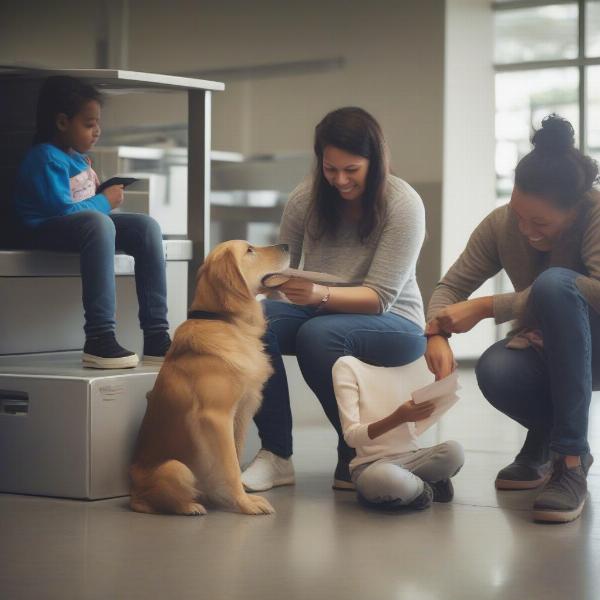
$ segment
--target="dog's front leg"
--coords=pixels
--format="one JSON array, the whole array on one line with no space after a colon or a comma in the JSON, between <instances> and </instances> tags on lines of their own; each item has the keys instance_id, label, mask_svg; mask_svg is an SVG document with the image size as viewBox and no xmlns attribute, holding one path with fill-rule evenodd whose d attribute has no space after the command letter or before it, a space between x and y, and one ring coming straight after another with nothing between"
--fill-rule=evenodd
<instances>
[{"instance_id":1,"label":"dog's front leg","mask_svg":"<svg viewBox=\"0 0 600 600\"><path fill-rule=\"evenodd\" d=\"M202 417L202 432L203 440L213 456L215 464L210 476L210 485L206 491L213 501L245 514L269 514L275 512L270 503L264 497L246 494L241 481L241 473L236 448L234 433L234 427L230 416L224 413L213 412Z\"/></svg>"}]
</instances>

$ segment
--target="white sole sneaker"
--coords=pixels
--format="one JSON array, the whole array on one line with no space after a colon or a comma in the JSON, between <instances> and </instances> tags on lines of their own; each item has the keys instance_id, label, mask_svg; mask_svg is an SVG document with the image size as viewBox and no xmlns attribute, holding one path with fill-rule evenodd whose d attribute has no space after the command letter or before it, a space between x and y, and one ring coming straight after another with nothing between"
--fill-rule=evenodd
<instances>
[{"instance_id":1,"label":"white sole sneaker","mask_svg":"<svg viewBox=\"0 0 600 600\"><path fill-rule=\"evenodd\" d=\"M586 499L584 499L579 506L572 510L561 511L561 510L542 509L534 510L532 512L532 517L535 522L546 523L567 523L575 520L580 517L581 514L585 505Z\"/></svg>"},{"instance_id":2,"label":"white sole sneaker","mask_svg":"<svg viewBox=\"0 0 600 600\"><path fill-rule=\"evenodd\" d=\"M142 359L142 363L146 365L150 365L159 366L163 364L164 362L164 357L150 356L143 355Z\"/></svg>"},{"instance_id":3,"label":"white sole sneaker","mask_svg":"<svg viewBox=\"0 0 600 600\"><path fill-rule=\"evenodd\" d=\"M295 472L290 458L286 459L278 456L267 450L261 448L255 457L242 473L241 478L244 489L249 492L263 492L275 487L290 485L295 484Z\"/></svg>"},{"instance_id":4,"label":"white sole sneaker","mask_svg":"<svg viewBox=\"0 0 600 600\"><path fill-rule=\"evenodd\" d=\"M274 480L272 485L261 486L257 485L250 486L243 482L242 481L244 489L248 492L264 492L276 487L280 487L295 484L295 477L287 477Z\"/></svg>"},{"instance_id":5,"label":"white sole sneaker","mask_svg":"<svg viewBox=\"0 0 600 600\"><path fill-rule=\"evenodd\" d=\"M139 357L135 354L129 356L113 358L106 358L88 354L83 352L82 359L83 367L99 369L124 369L136 367L139 363Z\"/></svg>"},{"instance_id":6,"label":"white sole sneaker","mask_svg":"<svg viewBox=\"0 0 600 600\"><path fill-rule=\"evenodd\" d=\"M332 489L342 491L355 491L356 487L354 483L350 481L340 480L335 478L332 485Z\"/></svg>"},{"instance_id":7,"label":"white sole sneaker","mask_svg":"<svg viewBox=\"0 0 600 600\"><path fill-rule=\"evenodd\" d=\"M549 473L543 477L536 480L520 480L498 479L495 480L495 488L499 490L527 490L534 489L546 484L549 480L551 476L551 473Z\"/></svg>"}]
</instances>

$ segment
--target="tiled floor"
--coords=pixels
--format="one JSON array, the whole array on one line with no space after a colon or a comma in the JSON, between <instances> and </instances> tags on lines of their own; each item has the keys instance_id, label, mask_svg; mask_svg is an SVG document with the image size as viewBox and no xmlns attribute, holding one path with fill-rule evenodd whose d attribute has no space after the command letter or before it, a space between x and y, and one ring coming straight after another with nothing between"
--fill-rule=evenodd
<instances>
[{"instance_id":1,"label":"tiled floor","mask_svg":"<svg viewBox=\"0 0 600 600\"><path fill-rule=\"evenodd\" d=\"M335 457L333 432L322 426L302 426L296 432L297 485L266 493L278 512L273 516L249 517L215 511L199 518L143 515L129 512L125 498L90 503L54 499L0 495L0 599L107 599L152 598L220 600L231 599L311 599L436 600L498 599L591 600L600 597L600 521L594 513L600 510L600 465L592 467L589 479L590 497L581 520L565 525L536 525L529 520L532 492L496 492L492 484L496 472L517 450L523 433L483 402L469 370L462 373L463 398L425 442L454 438L464 443L468 462L455 480L456 496L452 505L437 505L421 513L391 515L367 512L356 504L353 493L331 491L330 486ZM591 445L600 450L600 406L593 406L590 428Z\"/></svg>"}]
</instances>

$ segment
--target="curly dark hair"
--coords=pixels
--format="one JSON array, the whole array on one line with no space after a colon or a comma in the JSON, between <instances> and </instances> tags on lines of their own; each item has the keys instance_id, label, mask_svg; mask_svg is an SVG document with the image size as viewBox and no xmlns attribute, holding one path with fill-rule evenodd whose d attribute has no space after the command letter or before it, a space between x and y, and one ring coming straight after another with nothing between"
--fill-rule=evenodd
<instances>
[{"instance_id":1,"label":"curly dark hair","mask_svg":"<svg viewBox=\"0 0 600 600\"><path fill-rule=\"evenodd\" d=\"M47 142L53 139L57 132L56 125L56 116L62 113L71 118L78 113L86 102L93 100L102 104L104 97L92 84L70 76L52 76L47 78L41 86L37 102L36 125L36 131L33 144Z\"/></svg>"},{"instance_id":2,"label":"curly dark hair","mask_svg":"<svg viewBox=\"0 0 600 600\"><path fill-rule=\"evenodd\" d=\"M587 194L598 179L598 166L595 160L575 148L574 130L570 122L555 114L551 114L542 120L542 127L535 132L531 139L534 149L520 160L515 171L515 184L522 192L538 195L550 201L559 209L567 210L578 204Z\"/></svg>"},{"instance_id":3,"label":"curly dark hair","mask_svg":"<svg viewBox=\"0 0 600 600\"><path fill-rule=\"evenodd\" d=\"M316 158L313 181L311 206L309 210L308 231L313 239L319 239L326 234L335 235L339 224L343 201L337 189L329 184L323 173L323 151L328 146L332 146L370 160L362 202L363 214L357 230L362 241L367 239L382 219L384 195L389 168L389 157L387 147L381 128L375 119L366 111L357 107L345 107L329 112L315 128L314 150Z\"/></svg>"}]
</instances>

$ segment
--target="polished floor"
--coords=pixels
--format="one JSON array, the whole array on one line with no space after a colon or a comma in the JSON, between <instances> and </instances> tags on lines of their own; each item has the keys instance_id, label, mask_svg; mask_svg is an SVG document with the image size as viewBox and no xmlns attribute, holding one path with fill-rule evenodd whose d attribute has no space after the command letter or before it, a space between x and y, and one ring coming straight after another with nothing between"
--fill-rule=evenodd
<instances>
[{"instance_id":1,"label":"polished floor","mask_svg":"<svg viewBox=\"0 0 600 600\"><path fill-rule=\"evenodd\" d=\"M419 513L383 514L368 512L357 505L353 493L331 491L330 486L335 457L333 436L316 410L301 419L295 434L297 485L266 493L278 512L273 516L251 517L214 511L203 517L152 516L129 512L125 498L88 502L0 494L0 599L200 599L204 600L271 599L470 600L500 599L589 600L600 598L600 462L592 467L589 478L590 497L581 519L568 525L541 525L530 522L531 492L495 492L492 481L497 470L511 459L524 433L488 406L478 393L471 371L462 371L462 399L438 427L426 435L425 444L452 438L463 442L467 459L464 469L455 479L456 495L454 502ZM590 440L600 456L600 399L595 399L590 426Z\"/></svg>"}]
</instances>

